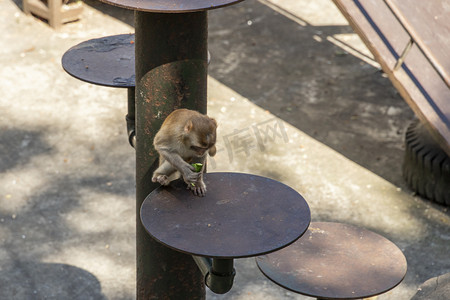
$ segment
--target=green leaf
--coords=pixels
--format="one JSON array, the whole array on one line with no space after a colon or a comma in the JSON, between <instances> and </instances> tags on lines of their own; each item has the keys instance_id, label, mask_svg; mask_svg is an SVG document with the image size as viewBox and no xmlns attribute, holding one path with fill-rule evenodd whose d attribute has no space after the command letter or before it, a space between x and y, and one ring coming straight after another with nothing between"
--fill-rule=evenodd
<instances>
[{"instance_id":1,"label":"green leaf","mask_svg":"<svg viewBox=\"0 0 450 300\"><path fill-rule=\"evenodd\" d=\"M199 163L192 163L194 164L190 164L194 167L195 171L196 172L200 172L202 170L203 164Z\"/></svg>"}]
</instances>

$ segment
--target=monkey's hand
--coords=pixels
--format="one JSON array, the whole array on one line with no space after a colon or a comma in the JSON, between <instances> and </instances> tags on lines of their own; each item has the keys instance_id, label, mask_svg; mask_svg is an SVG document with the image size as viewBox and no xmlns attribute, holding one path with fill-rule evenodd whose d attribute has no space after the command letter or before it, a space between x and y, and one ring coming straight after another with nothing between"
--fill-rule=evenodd
<instances>
[{"instance_id":1,"label":"monkey's hand","mask_svg":"<svg viewBox=\"0 0 450 300\"><path fill-rule=\"evenodd\" d=\"M184 180L188 186L192 186L193 183L194 185L198 182L201 177L201 173L199 172L195 172L195 170L193 166L188 164L186 164L182 171L180 170Z\"/></svg>"},{"instance_id":2,"label":"monkey's hand","mask_svg":"<svg viewBox=\"0 0 450 300\"><path fill-rule=\"evenodd\" d=\"M206 193L206 186L202 179L200 179L194 184L188 185L188 188L197 196L204 197Z\"/></svg>"}]
</instances>

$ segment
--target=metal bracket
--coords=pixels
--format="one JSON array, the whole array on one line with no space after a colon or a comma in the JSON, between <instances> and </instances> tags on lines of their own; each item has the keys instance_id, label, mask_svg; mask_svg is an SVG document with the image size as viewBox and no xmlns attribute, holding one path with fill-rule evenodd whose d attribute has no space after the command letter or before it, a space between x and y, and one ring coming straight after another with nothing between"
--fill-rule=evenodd
<instances>
[{"instance_id":1,"label":"metal bracket","mask_svg":"<svg viewBox=\"0 0 450 300\"><path fill-rule=\"evenodd\" d=\"M135 87L128 87L127 92L128 90L128 114L126 115L127 131L129 144L134 148L135 148L136 144L135 121Z\"/></svg>"},{"instance_id":2,"label":"metal bracket","mask_svg":"<svg viewBox=\"0 0 450 300\"><path fill-rule=\"evenodd\" d=\"M204 281L206 285L212 291L217 294L224 294L228 292L233 286L234 278L236 274L235 270L233 266L234 260L232 259L221 259L196 256L192 256L197 265L204 276Z\"/></svg>"},{"instance_id":3,"label":"metal bracket","mask_svg":"<svg viewBox=\"0 0 450 300\"><path fill-rule=\"evenodd\" d=\"M396 64L393 70L395 71L399 69L402 65L404 61L404 60L411 49L414 43L414 40L412 39L411 38L405 47Z\"/></svg>"},{"instance_id":4,"label":"metal bracket","mask_svg":"<svg viewBox=\"0 0 450 300\"><path fill-rule=\"evenodd\" d=\"M135 148L136 143L135 124L135 119L131 117L128 115L126 115L127 131L129 144L134 148Z\"/></svg>"}]
</instances>

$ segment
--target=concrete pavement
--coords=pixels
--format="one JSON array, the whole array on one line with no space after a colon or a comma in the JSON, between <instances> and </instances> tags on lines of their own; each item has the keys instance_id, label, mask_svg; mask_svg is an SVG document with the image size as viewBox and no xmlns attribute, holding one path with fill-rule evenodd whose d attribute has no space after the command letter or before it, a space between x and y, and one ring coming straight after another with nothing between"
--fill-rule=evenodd
<instances>
[{"instance_id":1,"label":"concrete pavement","mask_svg":"<svg viewBox=\"0 0 450 300\"><path fill-rule=\"evenodd\" d=\"M405 185L400 175L403 133L413 114L379 70L370 55L330 1L248 1L209 13L209 48L212 55L208 88L208 111L219 123L218 154L210 163L210 171L226 171L246 172L270 177L291 186L303 195L311 207L313 221L336 221L359 225L379 233L398 245L408 259L408 273L402 284L378 299L411 299L421 283L432 277L450 272L450 217L446 208L433 205L414 195ZM54 31L41 21L23 14L20 3L9 0L0 0L1 33L0 50L0 212L0 299L135 299L134 192L134 151L127 143L125 120L126 108L126 90L99 87L76 80L62 71L60 58L69 47L88 39L109 35L133 32L132 13L89 1L80 21L64 25L59 31ZM237 274L233 288L227 295L215 295L208 291L208 299L309 299L275 286L259 272L252 258L236 261ZM269 126L277 129L276 134L259 144L252 131ZM243 133L249 142L239 149L227 147L227 138L238 138Z\"/></svg>"}]
</instances>

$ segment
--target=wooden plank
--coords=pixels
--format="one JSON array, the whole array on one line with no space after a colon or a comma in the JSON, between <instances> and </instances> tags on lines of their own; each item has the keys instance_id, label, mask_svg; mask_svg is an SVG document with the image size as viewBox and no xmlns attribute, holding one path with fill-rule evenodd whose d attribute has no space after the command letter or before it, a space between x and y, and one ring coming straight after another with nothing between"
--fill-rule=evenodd
<instances>
[{"instance_id":1,"label":"wooden plank","mask_svg":"<svg viewBox=\"0 0 450 300\"><path fill-rule=\"evenodd\" d=\"M49 10L48 8L42 1L38 0L25 0L26 3L27 1L27 13L32 13L42 18L47 19L49 18Z\"/></svg>"},{"instance_id":2,"label":"wooden plank","mask_svg":"<svg viewBox=\"0 0 450 300\"><path fill-rule=\"evenodd\" d=\"M386 68L393 70L395 63L410 39L408 34L398 22L395 17L391 14L389 9L382 0L364 0L360 1L342 0L334 0L335 3L349 22L365 43L369 45L369 50L382 62L384 63ZM373 10L378 13L372 15Z\"/></svg>"},{"instance_id":3,"label":"wooden plank","mask_svg":"<svg viewBox=\"0 0 450 300\"><path fill-rule=\"evenodd\" d=\"M427 127L444 150L450 155L450 92L445 82L415 45L406 58L403 67L395 71L394 66L399 56L410 39L408 32L402 26L383 0L332 0L341 11L372 53L399 92L416 114Z\"/></svg>"},{"instance_id":4,"label":"wooden plank","mask_svg":"<svg viewBox=\"0 0 450 300\"><path fill-rule=\"evenodd\" d=\"M424 52L441 75L448 87L450 85L450 19L450 5L448 5L448 0L419 1L415 0L384 0L393 10L415 41ZM447 1L447 4L443 3Z\"/></svg>"},{"instance_id":5,"label":"wooden plank","mask_svg":"<svg viewBox=\"0 0 450 300\"><path fill-rule=\"evenodd\" d=\"M62 16L61 18L63 23L71 22L79 19L81 14L83 11L83 2L79 1L79 2L70 3L62 5Z\"/></svg>"},{"instance_id":6,"label":"wooden plank","mask_svg":"<svg viewBox=\"0 0 450 300\"><path fill-rule=\"evenodd\" d=\"M406 58L404 67L394 72L393 77L407 90L402 95L407 94L404 98L416 114L427 127L443 149L450 155L450 132L449 128L450 122L450 91L448 87L419 49L415 45Z\"/></svg>"}]
</instances>

